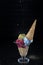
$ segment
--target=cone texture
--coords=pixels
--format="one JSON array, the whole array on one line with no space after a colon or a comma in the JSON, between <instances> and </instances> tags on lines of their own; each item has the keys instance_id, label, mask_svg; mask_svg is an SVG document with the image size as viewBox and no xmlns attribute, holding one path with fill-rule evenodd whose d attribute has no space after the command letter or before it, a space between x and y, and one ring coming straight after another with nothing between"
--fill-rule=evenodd
<instances>
[{"instance_id":1,"label":"cone texture","mask_svg":"<svg viewBox=\"0 0 43 65\"><path fill-rule=\"evenodd\" d=\"M35 20L30 29L26 35L26 36L29 40L33 40L35 29L36 25L36 21L38 20Z\"/></svg>"}]
</instances>

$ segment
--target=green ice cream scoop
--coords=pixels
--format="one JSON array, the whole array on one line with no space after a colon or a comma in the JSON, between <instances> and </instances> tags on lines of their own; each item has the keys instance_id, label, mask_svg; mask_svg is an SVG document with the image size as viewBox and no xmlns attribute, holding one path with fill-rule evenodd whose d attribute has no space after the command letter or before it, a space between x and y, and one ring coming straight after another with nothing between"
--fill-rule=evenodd
<instances>
[{"instance_id":1,"label":"green ice cream scoop","mask_svg":"<svg viewBox=\"0 0 43 65\"><path fill-rule=\"evenodd\" d=\"M18 39L23 39L25 36L25 34L19 34Z\"/></svg>"}]
</instances>

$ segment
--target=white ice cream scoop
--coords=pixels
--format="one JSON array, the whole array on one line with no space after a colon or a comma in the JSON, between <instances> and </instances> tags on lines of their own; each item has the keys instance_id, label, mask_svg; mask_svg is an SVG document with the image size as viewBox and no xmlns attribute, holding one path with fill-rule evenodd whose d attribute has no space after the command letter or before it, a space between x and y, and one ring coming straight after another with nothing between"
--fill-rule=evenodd
<instances>
[{"instance_id":1,"label":"white ice cream scoop","mask_svg":"<svg viewBox=\"0 0 43 65\"><path fill-rule=\"evenodd\" d=\"M25 36L23 40L24 40L24 42L25 45L29 45L34 41L32 40L28 40Z\"/></svg>"}]
</instances>

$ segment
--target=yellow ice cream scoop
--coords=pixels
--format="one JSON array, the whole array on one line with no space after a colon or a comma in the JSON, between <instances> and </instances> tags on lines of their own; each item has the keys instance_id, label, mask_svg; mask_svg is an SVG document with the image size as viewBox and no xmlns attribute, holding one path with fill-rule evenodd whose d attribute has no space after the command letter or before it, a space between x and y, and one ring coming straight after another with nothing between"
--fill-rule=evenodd
<instances>
[{"instance_id":1,"label":"yellow ice cream scoop","mask_svg":"<svg viewBox=\"0 0 43 65\"><path fill-rule=\"evenodd\" d=\"M18 39L23 39L25 36L25 34L19 34Z\"/></svg>"}]
</instances>

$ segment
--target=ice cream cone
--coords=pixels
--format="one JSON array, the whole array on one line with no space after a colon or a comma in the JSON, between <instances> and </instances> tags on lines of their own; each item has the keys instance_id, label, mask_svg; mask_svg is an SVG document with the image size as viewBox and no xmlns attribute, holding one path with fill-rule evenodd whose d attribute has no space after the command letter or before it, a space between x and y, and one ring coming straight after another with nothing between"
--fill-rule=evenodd
<instances>
[{"instance_id":1,"label":"ice cream cone","mask_svg":"<svg viewBox=\"0 0 43 65\"><path fill-rule=\"evenodd\" d=\"M29 48L28 45L26 48L20 47L18 47L19 52L21 56L26 56Z\"/></svg>"},{"instance_id":2,"label":"ice cream cone","mask_svg":"<svg viewBox=\"0 0 43 65\"><path fill-rule=\"evenodd\" d=\"M36 24L36 20L37 22L36 18L30 29L26 35L26 36L29 40L33 40L35 30Z\"/></svg>"}]
</instances>

